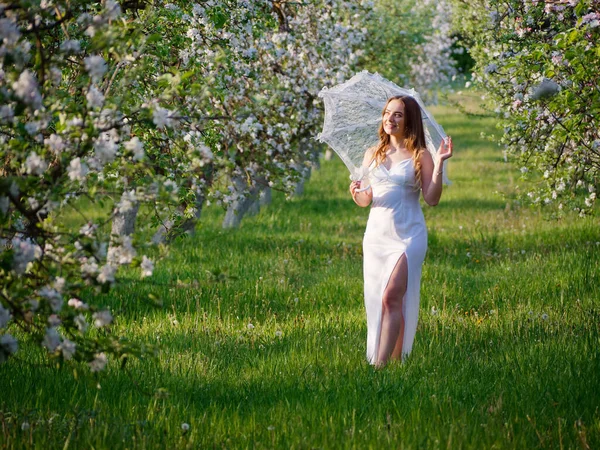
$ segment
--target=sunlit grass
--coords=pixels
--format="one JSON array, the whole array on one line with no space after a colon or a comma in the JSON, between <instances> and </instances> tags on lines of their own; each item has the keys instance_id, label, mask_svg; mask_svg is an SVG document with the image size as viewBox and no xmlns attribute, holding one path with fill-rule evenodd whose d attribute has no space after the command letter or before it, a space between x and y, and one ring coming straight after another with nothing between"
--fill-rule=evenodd
<instances>
[{"instance_id":1,"label":"sunlit grass","mask_svg":"<svg viewBox=\"0 0 600 450\"><path fill-rule=\"evenodd\" d=\"M301 197L288 201L275 194L273 204L232 232L219 229L224 212L214 205L207 209L195 237L175 242L169 259L159 263L151 280L141 281L137 272L124 272L120 286L108 295L85 299L109 307L119 316L114 328L134 341L160 344L161 352L155 360L132 361L123 372L113 363L97 378L82 369L48 367L43 355L24 345L19 359L0 366L0 441L7 447L134 448L600 448L600 266L600 231L597 218L550 220L542 211L517 204L509 194L519 182L518 171L503 162L501 150L479 137L481 131L494 132L492 119L469 119L442 105L433 111L453 139L457 150L449 171L453 185L447 188L438 208L424 208L429 230L429 248L423 272L420 322L413 353L407 362L376 371L364 361L366 329L362 299L361 239L369 210L356 207L348 196L348 175L340 161L323 161ZM156 307L148 297L152 292L164 306Z\"/></svg>"}]
</instances>

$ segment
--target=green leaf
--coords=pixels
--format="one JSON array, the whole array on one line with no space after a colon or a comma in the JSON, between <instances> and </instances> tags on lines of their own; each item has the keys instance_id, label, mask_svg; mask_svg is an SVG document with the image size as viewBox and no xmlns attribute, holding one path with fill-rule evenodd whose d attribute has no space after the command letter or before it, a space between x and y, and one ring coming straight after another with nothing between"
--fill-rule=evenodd
<instances>
[{"instance_id":1,"label":"green leaf","mask_svg":"<svg viewBox=\"0 0 600 450\"><path fill-rule=\"evenodd\" d=\"M570 45L578 39L579 31L580 30L574 29L568 34L568 36L567 40Z\"/></svg>"},{"instance_id":2,"label":"green leaf","mask_svg":"<svg viewBox=\"0 0 600 450\"><path fill-rule=\"evenodd\" d=\"M151 43L160 42L163 38L161 34L155 33L156 34L152 34L146 39L146 43Z\"/></svg>"},{"instance_id":3,"label":"green leaf","mask_svg":"<svg viewBox=\"0 0 600 450\"><path fill-rule=\"evenodd\" d=\"M227 15L220 11L216 12L212 18L214 24L216 28L220 29L224 26L228 19Z\"/></svg>"}]
</instances>

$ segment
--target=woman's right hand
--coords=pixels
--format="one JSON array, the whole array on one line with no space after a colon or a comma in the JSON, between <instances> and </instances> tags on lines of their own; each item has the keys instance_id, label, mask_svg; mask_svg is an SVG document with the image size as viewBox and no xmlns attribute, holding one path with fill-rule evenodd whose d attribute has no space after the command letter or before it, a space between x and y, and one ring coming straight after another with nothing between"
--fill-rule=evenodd
<instances>
[{"instance_id":1,"label":"woman's right hand","mask_svg":"<svg viewBox=\"0 0 600 450\"><path fill-rule=\"evenodd\" d=\"M371 202L372 198L372 190L369 188L363 191L360 191L361 187L361 181L353 181L350 185L349 189L353 199L355 203L359 206L364 207L368 206Z\"/></svg>"},{"instance_id":2,"label":"woman's right hand","mask_svg":"<svg viewBox=\"0 0 600 450\"><path fill-rule=\"evenodd\" d=\"M350 192L354 200L356 201L356 195L358 194L357 190L360 189L361 185L361 181L360 180L358 181L353 181L350 185Z\"/></svg>"}]
</instances>

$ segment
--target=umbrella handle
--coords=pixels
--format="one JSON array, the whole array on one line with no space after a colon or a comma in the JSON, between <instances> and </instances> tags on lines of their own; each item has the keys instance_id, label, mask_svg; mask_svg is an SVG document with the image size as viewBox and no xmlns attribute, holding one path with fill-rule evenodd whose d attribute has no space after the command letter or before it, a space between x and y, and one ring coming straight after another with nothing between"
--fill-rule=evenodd
<instances>
[{"instance_id":1,"label":"umbrella handle","mask_svg":"<svg viewBox=\"0 0 600 450\"><path fill-rule=\"evenodd\" d=\"M357 188L356 192L363 192L369 189L370 187L371 189L371 185L370 184L364 188L358 189Z\"/></svg>"}]
</instances>

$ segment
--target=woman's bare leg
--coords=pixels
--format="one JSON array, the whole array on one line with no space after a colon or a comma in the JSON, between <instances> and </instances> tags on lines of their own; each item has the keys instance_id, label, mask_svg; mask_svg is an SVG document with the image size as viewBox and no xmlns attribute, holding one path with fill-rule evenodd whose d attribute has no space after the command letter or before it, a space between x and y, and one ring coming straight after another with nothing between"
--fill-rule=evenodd
<instances>
[{"instance_id":1,"label":"woman's bare leg","mask_svg":"<svg viewBox=\"0 0 600 450\"><path fill-rule=\"evenodd\" d=\"M390 357L395 358L401 357L402 342L404 333L404 319L402 311L402 303L407 288L408 266L406 256L404 253L399 259L391 275L383 295L382 302L382 318L380 336L376 365L381 367L386 364Z\"/></svg>"}]
</instances>

